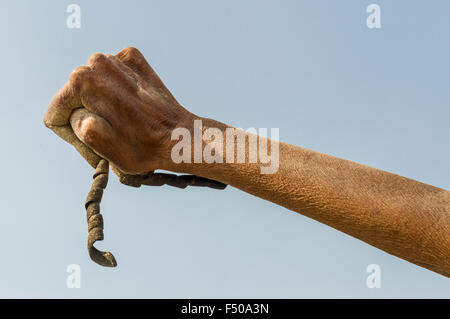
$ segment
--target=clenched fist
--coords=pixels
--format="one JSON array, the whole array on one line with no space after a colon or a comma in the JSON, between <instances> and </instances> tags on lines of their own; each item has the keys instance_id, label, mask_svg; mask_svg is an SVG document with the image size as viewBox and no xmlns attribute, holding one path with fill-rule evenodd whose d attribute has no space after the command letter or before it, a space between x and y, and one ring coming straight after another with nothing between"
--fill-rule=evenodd
<instances>
[{"instance_id":1,"label":"clenched fist","mask_svg":"<svg viewBox=\"0 0 450 319\"><path fill-rule=\"evenodd\" d=\"M170 161L170 139L172 130L178 126L186 127L192 123L193 114L184 109L175 99L139 51L129 46L116 55L93 54L88 61L88 65L76 68L71 74L68 81L53 97L44 116L44 124L65 140L75 146L78 152L95 168L101 157L107 159L120 171L127 174L140 174L160 168L164 169L166 164Z\"/></svg>"}]
</instances>

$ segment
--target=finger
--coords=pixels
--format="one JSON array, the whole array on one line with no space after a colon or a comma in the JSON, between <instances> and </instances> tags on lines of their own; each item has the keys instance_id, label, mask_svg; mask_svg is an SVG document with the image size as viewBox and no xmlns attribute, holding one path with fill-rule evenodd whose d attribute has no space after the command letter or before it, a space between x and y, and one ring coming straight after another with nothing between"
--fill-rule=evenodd
<instances>
[{"instance_id":1,"label":"finger","mask_svg":"<svg viewBox=\"0 0 450 319\"><path fill-rule=\"evenodd\" d=\"M115 55L117 59L135 72L141 77L147 81L144 81L150 84L151 88L155 88L165 97L168 102L178 104L177 100L167 88L153 69L139 50L133 47L127 47L120 52Z\"/></svg>"},{"instance_id":2,"label":"finger","mask_svg":"<svg viewBox=\"0 0 450 319\"><path fill-rule=\"evenodd\" d=\"M139 50L133 47L127 47L120 52L115 55L117 59L129 67L135 72L151 83L154 87L166 90L168 92L167 88L165 86L156 73L148 63L145 58Z\"/></svg>"},{"instance_id":3,"label":"finger","mask_svg":"<svg viewBox=\"0 0 450 319\"><path fill-rule=\"evenodd\" d=\"M97 156L113 161L115 158L114 151L115 143L114 132L110 124L106 120L84 108L76 109L72 114L70 118L70 123L74 133L78 140L82 142L89 149L93 150Z\"/></svg>"},{"instance_id":4,"label":"finger","mask_svg":"<svg viewBox=\"0 0 450 319\"><path fill-rule=\"evenodd\" d=\"M134 93L138 88L136 79L130 76L109 59L107 56L100 53L95 53L90 57L88 61L88 65L100 75L106 76L106 80L110 83L111 79L115 80L114 90L111 92L117 92L117 90L124 89L132 90ZM112 90L110 86L102 89L108 89Z\"/></svg>"},{"instance_id":5,"label":"finger","mask_svg":"<svg viewBox=\"0 0 450 319\"><path fill-rule=\"evenodd\" d=\"M81 97L80 91L81 92L83 84L91 75L91 69L85 65L77 68L70 74L68 82L54 95L48 107L44 116L44 122L47 127L51 128L55 126L63 126L68 124L70 115L73 110L82 106Z\"/></svg>"},{"instance_id":6,"label":"finger","mask_svg":"<svg viewBox=\"0 0 450 319\"><path fill-rule=\"evenodd\" d=\"M156 118L162 114L166 114L168 110L160 109L156 110L157 105L153 108L142 106L143 102L133 96L135 95L125 94L127 100L125 102L123 97L113 97L103 96L100 94L85 94L82 98L83 104L87 110L98 115L105 120L114 128L118 128L123 127L123 123L130 123L132 122L137 125L139 124L135 121L144 120L148 116L152 118Z\"/></svg>"},{"instance_id":7,"label":"finger","mask_svg":"<svg viewBox=\"0 0 450 319\"><path fill-rule=\"evenodd\" d=\"M138 73L137 73L131 68L127 65L123 63L114 55L109 54L105 54L105 55L108 59L115 67L119 69L130 78L134 80L136 82L142 82L142 79Z\"/></svg>"},{"instance_id":8,"label":"finger","mask_svg":"<svg viewBox=\"0 0 450 319\"><path fill-rule=\"evenodd\" d=\"M84 157L91 166L96 167L100 159L101 158L79 140L73 131L70 125L69 120L71 113L76 109L82 107L81 93L85 85L92 76L92 70L86 66L82 66L77 68L70 74L69 79L65 84L54 96L49 104L49 105L44 116L44 121L45 125L66 141L74 146L79 153Z\"/></svg>"},{"instance_id":9,"label":"finger","mask_svg":"<svg viewBox=\"0 0 450 319\"><path fill-rule=\"evenodd\" d=\"M120 105L121 100L117 98L116 93L112 89L99 87L99 82L103 81L100 79L104 76L96 76L100 80L87 87L83 92L81 100L85 109L91 113L95 114L112 124L113 123L117 123L116 119L120 116L123 111L123 107Z\"/></svg>"}]
</instances>

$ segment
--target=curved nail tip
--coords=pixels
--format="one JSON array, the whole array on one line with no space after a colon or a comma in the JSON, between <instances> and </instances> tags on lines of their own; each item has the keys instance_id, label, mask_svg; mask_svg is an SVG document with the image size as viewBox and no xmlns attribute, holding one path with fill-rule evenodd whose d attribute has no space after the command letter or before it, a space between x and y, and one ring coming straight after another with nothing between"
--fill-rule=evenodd
<instances>
[{"instance_id":1,"label":"curved nail tip","mask_svg":"<svg viewBox=\"0 0 450 319\"><path fill-rule=\"evenodd\" d=\"M108 252L109 253L104 253L104 254L92 260L98 264L105 267L116 267L117 265L117 263L113 255Z\"/></svg>"},{"instance_id":2,"label":"curved nail tip","mask_svg":"<svg viewBox=\"0 0 450 319\"><path fill-rule=\"evenodd\" d=\"M117 263L114 256L109 252L107 252L103 254L104 257L109 263L108 267L116 267L117 265Z\"/></svg>"},{"instance_id":3,"label":"curved nail tip","mask_svg":"<svg viewBox=\"0 0 450 319\"><path fill-rule=\"evenodd\" d=\"M90 254L91 260L100 265L106 267L116 267L117 263L115 258L112 253L108 252L103 252L98 250L94 247L93 246L91 251L90 249Z\"/></svg>"}]
</instances>

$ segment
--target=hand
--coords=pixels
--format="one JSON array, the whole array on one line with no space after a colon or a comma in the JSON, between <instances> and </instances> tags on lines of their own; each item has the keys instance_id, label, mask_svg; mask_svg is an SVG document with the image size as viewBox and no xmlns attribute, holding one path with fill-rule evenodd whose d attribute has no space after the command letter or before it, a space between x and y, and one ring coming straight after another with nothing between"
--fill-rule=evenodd
<instances>
[{"instance_id":1,"label":"hand","mask_svg":"<svg viewBox=\"0 0 450 319\"><path fill-rule=\"evenodd\" d=\"M107 159L120 171L127 174L140 174L160 168L164 169L170 159L171 131L178 126L186 127L192 123L193 114L184 109L175 99L137 49L129 47L114 56L95 53L89 58L88 65L77 67L71 74L68 81L51 100L44 117L44 124L74 146L78 151L94 168L102 157Z\"/></svg>"}]
</instances>

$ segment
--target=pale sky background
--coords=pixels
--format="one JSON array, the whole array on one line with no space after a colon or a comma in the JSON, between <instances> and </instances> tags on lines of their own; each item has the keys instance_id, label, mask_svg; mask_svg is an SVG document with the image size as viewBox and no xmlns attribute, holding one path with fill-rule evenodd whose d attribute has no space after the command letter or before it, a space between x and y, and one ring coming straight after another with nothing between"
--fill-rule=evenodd
<instances>
[{"instance_id":1,"label":"pale sky background","mask_svg":"<svg viewBox=\"0 0 450 319\"><path fill-rule=\"evenodd\" d=\"M123 298L291 298L330 297L345 298L450 297L450 279L401 260L324 225L230 187L224 191L196 188L181 190L165 186L136 189L124 186L112 175L103 200L102 211L105 221L105 241L96 246L114 252L119 265L116 269L105 269L90 261L86 248L87 228L83 203L91 182L92 169L74 150L43 125L42 118L51 97L65 82L72 69L87 62L93 52L116 53L126 46L138 47L179 101L194 113L240 127L278 127L282 141L369 165L447 189L450 185L449 157L450 81L450 1L380 1L382 29L372 30L366 27L366 8L373 1L206 1L4 1L0 3L0 33L3 47L0 53L1 138L0 237L2 255L0 269L0 297ZM382 273L381 289L367 289L366 284L366 266L379 263ZM81 29L68 29L66 8L71 2L81 5ZM81 289L67 289L68 264L81 265Z\"/></svg>"}]
</instances>

